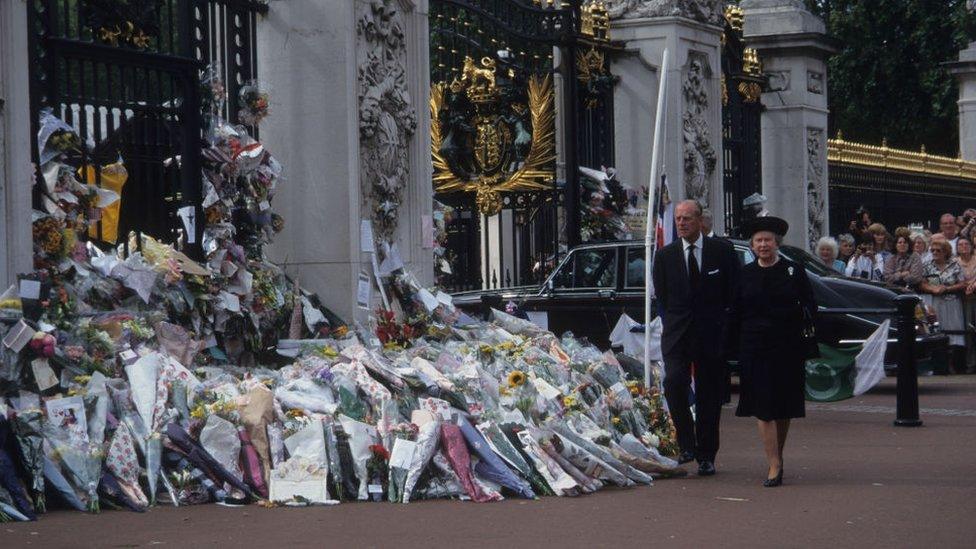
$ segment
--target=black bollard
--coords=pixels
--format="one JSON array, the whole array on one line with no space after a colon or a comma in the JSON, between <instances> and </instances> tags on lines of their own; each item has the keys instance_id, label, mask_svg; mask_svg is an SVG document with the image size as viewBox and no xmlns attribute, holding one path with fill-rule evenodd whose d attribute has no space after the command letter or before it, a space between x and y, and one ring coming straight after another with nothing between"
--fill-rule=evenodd
<instances>
[{"instance_id":1,"label":"black bollard","mask_svg":"<svg viewBox=\"0 0 976 549\"><path fill-rule=\"evenodd\" d=\"M922 425L919 414L917 368L915 358L915 341L916 337L915 312L919 299L917 295L899 295L894 299L896 310L895 323L897 331L898 358L897 363L897 380L896 415L895 426L914 427Z\"/></svg>"}]
</instances>

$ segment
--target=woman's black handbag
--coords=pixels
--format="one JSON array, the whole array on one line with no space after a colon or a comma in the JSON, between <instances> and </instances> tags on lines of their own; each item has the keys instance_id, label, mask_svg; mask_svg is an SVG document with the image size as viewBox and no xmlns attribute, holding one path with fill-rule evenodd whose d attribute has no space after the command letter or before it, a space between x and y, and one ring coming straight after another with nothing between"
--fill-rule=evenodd
<instances>
[{"instance_id":1,"label":"woman's black handbag","mask_svg":"<svg viewBox=\"0 0 976 549\"><path fill-rule=\"evenodd\" d=\"M798 302L801 308L803 317L803 331L802 336L803 340L804 354L806 359L820 358L819 346L817 337L815 323L811 313L808 309Z\"/></svg>"},{"instance_id":2,"label":"woman's black handbag","mask_svg":"<svg viewBox=\"0 0 976 549\"><path fill-rule=\"evenodd\" d=\"M820 354L815 322L811 311L798 300L796 305L801 308L802 320L802 341L804 358L808 359L819 358ZM793 274L791 269L791 275L794 280L796 286L797 275ZM798 286L796 291L799 293ZM798 266L797 268L803 268Z\"/></svg>"}]
</instances>

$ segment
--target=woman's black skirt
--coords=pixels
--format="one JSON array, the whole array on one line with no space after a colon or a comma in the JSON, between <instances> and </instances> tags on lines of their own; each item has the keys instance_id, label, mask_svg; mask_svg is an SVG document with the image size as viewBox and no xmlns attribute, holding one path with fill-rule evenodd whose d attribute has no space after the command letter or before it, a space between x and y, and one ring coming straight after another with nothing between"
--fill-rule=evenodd
<instances>
[{"instance_id":1,"label":"woman's black skirt","mask_svg":"<svg viewBox=\"0 0 976 549\"><path fill-rule=\"evenodd\" d=\"M753 417L765 421L805 417L805 361L795 356L794 352L759 354L755 356L745 356L740 358L740 389L738 406L736 412L736 416Z\"/></svg>"}]
</instances>

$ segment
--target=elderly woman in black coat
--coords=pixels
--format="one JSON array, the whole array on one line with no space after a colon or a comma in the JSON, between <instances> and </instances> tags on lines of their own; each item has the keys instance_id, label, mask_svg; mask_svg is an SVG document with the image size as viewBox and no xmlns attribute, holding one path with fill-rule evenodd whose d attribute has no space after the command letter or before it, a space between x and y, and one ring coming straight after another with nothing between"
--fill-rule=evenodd
<instances>
[{"instance_id":1,"label":"elderly woman in black coat","mask_svg":"<svg viewBox=\"0 0 976 549\"><path fill-rule=\"evenodd\" d=\"M756 417L768 464L767 478L763 484L768 487L780 486L783 475L783 451L792 418L804 417L805 363L808 347L803 335L816 310L812 289L804 268L778 254L779 246L788 228L786 221L773 217L756 218L747 230L756 260L743 268L733 306L738 335L739 362L741 367L739 403L736 412L737 416Z\"/></svg>"}]
</instances>

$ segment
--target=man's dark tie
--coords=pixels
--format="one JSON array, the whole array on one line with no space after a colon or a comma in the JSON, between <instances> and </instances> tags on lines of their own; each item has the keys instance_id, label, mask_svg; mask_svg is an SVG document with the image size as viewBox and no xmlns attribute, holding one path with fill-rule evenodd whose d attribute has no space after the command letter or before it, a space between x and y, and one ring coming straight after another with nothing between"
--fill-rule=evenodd
<instances>
[{"instance_id":1,"label":"man's dark tie","mask_svg":"<svg viewBox=\"0 0 976 549\"><path fill-rule=\"evenodd\" d=\"M692 243L689 247L688 266L689 280L690 286L692 290L696 290L699 288L701 276L700 269L695 253L696 245Z\"/></svg>"}]
</instances>

